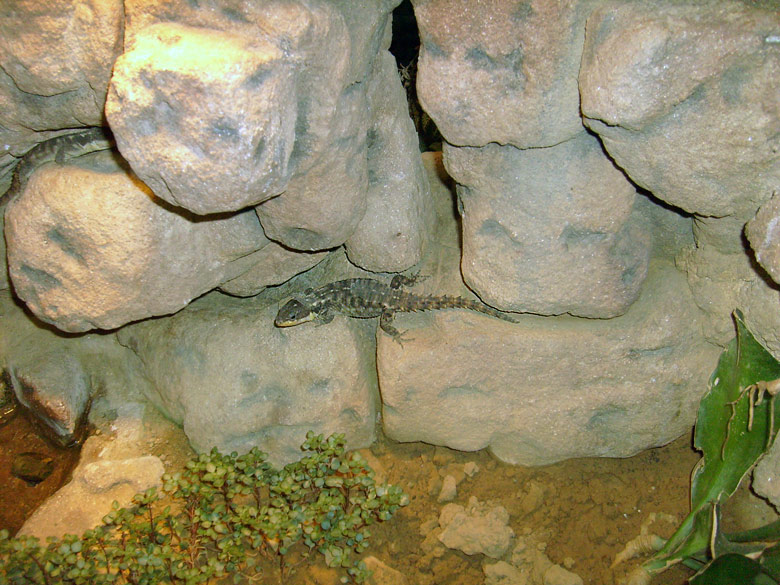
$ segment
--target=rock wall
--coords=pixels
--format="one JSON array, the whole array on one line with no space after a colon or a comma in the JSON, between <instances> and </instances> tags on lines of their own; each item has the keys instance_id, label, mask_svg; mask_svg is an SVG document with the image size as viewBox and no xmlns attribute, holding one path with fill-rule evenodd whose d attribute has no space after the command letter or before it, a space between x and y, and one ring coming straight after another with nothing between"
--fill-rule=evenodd
<instances>
[{"instance_id":1,"label":"rock wall","mask_svg":"<svg viewBox=\"0 0 780 585\"><path fill-rule=\"evenodd\" d=\"M118 150L44 164L5 205L3 254L0 353L3 387L31 407L61 398L66 410L37 409L68 441L91 403L121 384L183 427L195 449L245 450L257 444L278 464L292 459L306 431L345 432L353 448L373 442L378 419L388 437L470 450L488 448L503 461L537 465L577 456L625 456L669 441L689 430L721 345L733 336L731 313L737 306L765 345L780 358L777 219L780 214L780 16L769 2L670 2L414 0L421 41L417 78L418 99L445 137L443 155L421 155L390 46L390 18L398 0L276 0L268 2L137 0L49 4L18 0L0 22L0 145L0 185L9 185L16 161L35 144L83 126L109 126ZM514 314L515 324L458 309L397 317L402 344L369 322L338 315L329 325L274 328L274 314L291 294L335 280L407 271L425 276L413 290L423 295L457 294Z\"/></svg>"}]
</instances>

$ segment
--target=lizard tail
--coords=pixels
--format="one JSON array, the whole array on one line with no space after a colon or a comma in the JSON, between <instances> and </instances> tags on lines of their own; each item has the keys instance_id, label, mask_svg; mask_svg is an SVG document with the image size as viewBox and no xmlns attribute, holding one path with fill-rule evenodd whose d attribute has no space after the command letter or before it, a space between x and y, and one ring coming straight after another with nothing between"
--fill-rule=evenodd
<instances>
[{"instance_id":1,"label":"lizard tail","mask_svg":"<svg viewBox=\"0 0 780 585\"><path fill-rule=\"evenodd\" d=\"M413 310L422 311L453 308L460 308L478 312L488 315L510 322L516 323L518 321L514 317L479 302L457 296L444 295L446 296L426 297L420 297L415 304L419 305Z\"/></svg>"}]
</instances>

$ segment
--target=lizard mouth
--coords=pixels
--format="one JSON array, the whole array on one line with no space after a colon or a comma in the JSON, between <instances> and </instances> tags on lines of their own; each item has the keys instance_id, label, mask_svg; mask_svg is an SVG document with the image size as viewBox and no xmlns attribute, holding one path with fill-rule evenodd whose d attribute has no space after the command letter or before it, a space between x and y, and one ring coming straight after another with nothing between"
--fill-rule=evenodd
<instances>
[{"instance_id":1,"label":"lizard mouth","mask_svg":"<svg viewBox=\"0 0 780 585\"><path fill-rule=\"evenodd\" d=\"M315 312L310 310L297 300L293 299L286 304L278 313L274 321L275 326L280 327L288 327L297 325L315 319Z\"/></svg>"}]
</instances>

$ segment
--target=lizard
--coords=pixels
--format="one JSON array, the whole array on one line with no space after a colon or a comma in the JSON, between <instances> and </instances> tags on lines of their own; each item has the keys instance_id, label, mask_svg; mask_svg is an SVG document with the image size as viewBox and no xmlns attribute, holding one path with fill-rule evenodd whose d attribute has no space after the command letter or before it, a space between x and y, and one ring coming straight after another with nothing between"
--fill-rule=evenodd
<instances>
[{"instance_id":1,"label":"lizard","mask_svg":"<svg viewBox=\"0 0 780 585\"><path fill-rule=\"evenodd\" d=\"M41 165L51 162L63 164L70 160L89 153L112 148L114 145L114 141L109 131L101 127L91 127L67 134L63 134L51 139L39 143L27 152L21 159L14 170L11 185L5 194L0 197L0 207L22 193L30 177Z\"/></svg>"},{"instance_id":2,"label":"lizard","mask_svg":"<svg viewBox=\"0 0 780 585\"><path fill-rule=\"evenodd\" d=\"M278 327L288 327L311 321L322 323L329 323L337 312L356 318L380 318L380 327L396 341L401 343L403 334L391 325L395 312L411 312L455 308L467 309L485 314L507 321L517 323L515 319L491 307L475 301L456 296L438 296L422 295L406 291L401 287L410 285L419 280L418 276L410 277L402 275L396 275L389 284L370 278L353 278L330 283L315 289L308 289L301 295L295 296L280 309L273 323Z\"/></svg>"}]
</instances>

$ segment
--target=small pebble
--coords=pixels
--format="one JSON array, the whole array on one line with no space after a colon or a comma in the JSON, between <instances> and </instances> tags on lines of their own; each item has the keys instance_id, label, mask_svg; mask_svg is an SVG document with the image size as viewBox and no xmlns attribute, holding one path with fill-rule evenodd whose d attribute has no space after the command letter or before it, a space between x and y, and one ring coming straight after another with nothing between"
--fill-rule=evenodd
<instances>
[{"instance_id":1,"label":"small pebble","mask_svg":"<svg viewBox=\"0 0 780 585\"><path fill-rule=\"evenodd\" d=\"M455 478L451 475L446 475L443 480L441 489L438 498L438 502L450 502L455 499L457 492L457 483Z\"/></svg>"},{"instance_id":2,"label":"small pebble","mask_svg":"<svg viewBox=\"0 0 780 585\"><path fill-rule=\"evenodd\" d=\"M464 464L463 470L466 475L471 478L478 472L480 468L477 463L471 461Z\"/></svg>"}]
</instances>

